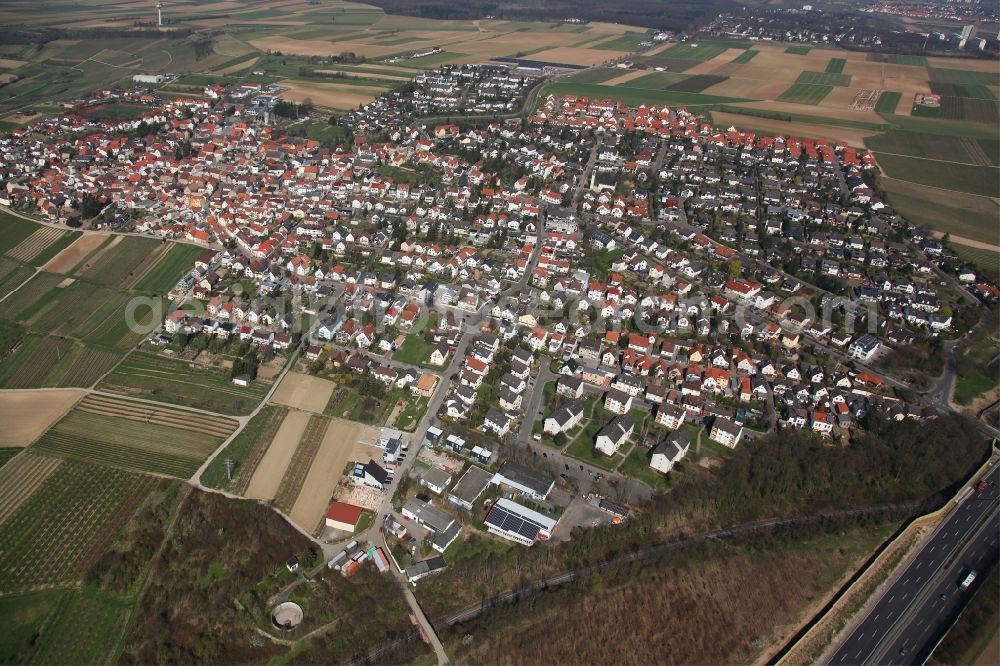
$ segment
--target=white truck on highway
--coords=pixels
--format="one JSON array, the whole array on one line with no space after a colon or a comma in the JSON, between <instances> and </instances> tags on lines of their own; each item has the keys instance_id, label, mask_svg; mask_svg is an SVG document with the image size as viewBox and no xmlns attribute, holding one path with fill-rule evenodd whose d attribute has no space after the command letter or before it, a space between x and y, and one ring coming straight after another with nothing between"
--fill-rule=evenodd
<instances>
[{"instance_id":1,"label":"white truck on highway","mask_svg":"<svg viewBox=\"0 0 1000 666\"><path fill-rule=\"evenodd\" d=\"M976 579L977 575L977 572L971 569L965 576L959 586L962 591L967 591L972 585Z\"/></svg>"}]
</instances>

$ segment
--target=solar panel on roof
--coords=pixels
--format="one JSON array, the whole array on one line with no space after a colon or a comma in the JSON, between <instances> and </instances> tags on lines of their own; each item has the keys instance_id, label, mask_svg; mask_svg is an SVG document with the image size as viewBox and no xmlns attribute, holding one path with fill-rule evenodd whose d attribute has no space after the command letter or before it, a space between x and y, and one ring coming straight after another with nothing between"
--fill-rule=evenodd
<instances>
[{"instance_id":1,"label":"solar panel on roof","mask_svg":"<svg viewBox=\"0 0 1000 666\"><path fill-rule=\"evenodd\" d=\"M541 528L538 524L510 512L498 506L494 506L487 516L486 522L501 530L517 534L529 540L535 540Z\"/></svg>"}]
</instances>

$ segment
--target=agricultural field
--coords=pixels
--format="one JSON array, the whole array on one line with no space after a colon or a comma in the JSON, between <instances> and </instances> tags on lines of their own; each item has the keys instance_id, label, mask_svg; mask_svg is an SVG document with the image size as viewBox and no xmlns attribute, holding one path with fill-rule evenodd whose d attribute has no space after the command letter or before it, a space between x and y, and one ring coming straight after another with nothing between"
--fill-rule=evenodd
<instances>
[{"instance_id":1,"label":"agricultural field","mask_svg":"<svg viewBox=\"0 0 1000 666\"><path fill-rule=\"evenodd\" d=\"M249 498L270 501L276 496L290 461L303 437L313 415L291 409L284 416L257 464L251 470L249 465L245 466L252 475L242 495Z\"/></svg>"},{"instance_id":2,"label":"agricultural field","mask_svg":"<svg viewBox=\"0 0 1000 666\"><path fill-rule=\"evenodd\" d=\"M828 73L838 74L842 73L847 62L845 58L831 58L824 71Z\"/></svg>"},{"instance_id":3,"label":"agricultural field","mask_svg":"<svg viewBox=\"0 0 1000 666\"><path fill-rule=\"evenodd\" d=\"M288 412L288 408L272 405L265 405L249 422L244 428L209 464L203 473L200 480L206 487L226 489L239 495L244 493L256 468L279 429ZM226 459L233 462L233 477L231 481L227 478Z\"/></svg>"},{"instance_id":4,"label":"agricultural field","mask_svg":"<svg viewBox=\"0 0 1000 666\"><path fill-rule=\"evenodd\" d=\"M5 664L26 663L34 648L35 638L69 593L64 590L49 590L40 592L14 595L0 597L0 616L5 617L5 630L0 636L0 662Z\"/></svg>"},{"instance_id":5,"label":"agricultural field","mask_svg":"<svg viewBox=\"0 0 1000 666\"><path fill-rule=\"evenodd\" d=\"M204 252L204 248L198 246L179 243L172 243L164 253L160 254L157 261L146 268L144 274L138 275L133 285L134 290L147 293L160 294L166 293L176 284L178 280L193 268L195 260Z\"/></svg>"},{"instance_id":6,"label":"agricultural field","mask_svg":"<svg viewBox=\"0 0 1000 666\"><path fill-rule=\"evenodd\" d=\"M84 392L75 390L28 392L15 392L11 391L0 393L0 423L4 423L4 427L0 432L0 447L23 447L28 445L40 436L55 422L70 410L83 396Z\"/></svg>"},{"instance_id":7,"label":"agricultural field","mask_svg":"<svg viewBox=\"0 0 1000 666\"><path fill-rule=\"evenodd\" d=\"M91 589L70 591L47 620L41 639L30 657L29 664L89 664L110 663L116 660L132 610L132 603L121 599L111 594Z\"/></svg>"},{"instance_id":8,"label":"agricultural field","mask_svg":"<svg viewBox=\"0 0 1000 666\"><path fill-rule=\"evenodd\" d=\"M155 239L132 236L112 236L110 242L90 260L84 270L76 272L78 276L88 281L103 285L115 287L130 287L129 283L140 266L165 249L167 245Z\"/></svg>"},{"instance_id":9,"label":"agricultural field","mask_svg":"<svg viewBox=\"0 0 1000 666\"><path fill-rule=\"evenodd\" d=\"M101 396L88 396L77 408L41 437L32 447L32 451L74 460L88 461L135 471L145 471L185 478L191 476L210 453L235 429L236 423L225 419Z\"/></svg>"},{"instance_id":10,"label":"agricultural field","mask_svg":"<svg viewBox=\"0 0 1000 666\"><path fill-rule=\"evenodd\" d=\"M797 83L806 84L830 86L849 86L851 81L851 76L840 73L821 72L813 71L802 71L797 78ZM837 59L841 61L841 71L846 61L842 59Z\"/></svg>"},{"instance_id":11,"label":"agricultural field","mask_svg":"<svg viewBox=\"0 0 1000 666\"><path fill-rule=\"evenodd\" d=\"M271 386L258 380L243 388L232 384L228 373L149 353L134 352L98 385L103 390L128 396L150 398L165 402L233 415L248 414L263 398Z\"/></svg>"},{"instance_id":12,"label":"agricultural field","mask_svg":"<svg viewBox=\"0 0 1000 666\"><path fill-rule=\"evenodd\" d=\"M894 178L935 188L955 191L987 197L1000 197L1000 181L998 181L996 168L991 166L980 166L968 164L948 163L916 159L883 153L876 158L887 174Z\"/></svg>"},{"instance_id":13,"label":"agricultural field","mask_svg":"<svg viewBox=\"0 0 1000 666\"><path fill-rule=\"evenodd\" d=\"M12 215L4 211L0 211L0 254L7 255L21 244L34 233L40 229L40 226L34 223Z\"/></svg>"},{"instance_id":14,"label":"agricultural field","mask_svg":"<svg viewBox=\"0 0 1000 666\"><path fill-rule=\"evenodd\" d=\"M789 46L783 51L788 54L795 55L808 55L813 48L810 46L799 45Z\"/></svg>"},{"instance_id":15,"label":"agricultural field","mask_svg":"<svg viewBox=\"0 0 1000 666\"><path fill-rule=\"evenodd\" d=\"M341 478L348 463L353 460L365 460L369 457L378 457L378 449L371 445L378 435L375 429L353 422L336 419L330 419L321 443L302 481L298 497L289 511L292 520L309 532L315 532L321 524L328 502Z\"/></svg>"},{"instance_id":16,"label":"agricultural field","mask_svg":"<svg viewBox=\"0 0 1000 666\"><path fill-rule=\"evenodd\" d=\"M322 414L337 384L325 379L290 371L282 380L271 399L274 403L316 413Z\"/></svg>"},{"instance_id":17,"label":"agricultural field","mask_svg":"<svg viewBox=\"0 0 1000 666\"><path fill-rule=\"evenodd\" d=\"M118 353L94 348L82 343L58 336L41 336L30 334L23 338L20 348L0 363L0 386L10 389L49 387L89 387L114 367L121 357Z\"/></svg>"},{"instance_id":18,"label":"agricultural field","mask_svg":"<svg viewBox=\"0 0 1000 666\"><path fill-rule=\"evenodd\" d=\"M29 591L77 582L95 557L99 555L117 532L126 516L130 515L156 483L155 478L76 461L65 461L20 504L15 512L0 524L0 594ZM34 482L28 474L16 478L15 491ZM40 465L49 459L37 455Z\"/></svg>"},{"instance_id":19,"label":"agricultural field","mask_svg":"<svg viewBox=\"0 0 1000 666\"><path fill-rule=\"evenodd\" d=\"M874 112L882 114L894 114L901 99L902 95L900 92L885 91L879 97L874 108Z\"/></svg>"},{"instance_id":20,"label":"agricultural field","mask_svg":"<svg viewBox=\"0 0 1000 666\"><path fill-rule=\"evenodd\" d=\"M309 420L294 452L289 461L286 469L273 499L276 506L284 512L288 514L299 497L305 479L318 453L330 423L330 419L317 415L312 415Z\"/></svg>"},{"instance_id":21,"label":"agricultural field","mask_svg":"<svg viewBox=\"0 0 1000 666\"><path fill-rule=\"evenodd\" d=\"M623 70L616 68L594 68L570 75L565 79L568 81L583 83L603 83L612 79L619 77L623 74Z\"/></svg>"},{"instance_id":22,"label":"agricultural field","mask_svg":"<svg viewBox=\"0 0 1000 666\"><path fill-rule=\"evenodd\" d=\"M796 83L776 98L780 101L784 101L802 104L812 105L816 105L823 101L826 96L833 91L833 86L829 85L821 85L802 83Z\"/></svg>"},{"instance_id":23,"label":"agricultural field","mask_svg":"<svg viewBox=\"0 0 1000 666\"><path fill-rule=\"evenodd\" d=\"M720 96L704 94L642 88L631 86L611 86L596 84L578 84L567 82L560 82L547 85L542 94L553 94L560 96L571 94L590 97L615 99L629 105L658 104L688 107L707 106L745 101L741 98Z\"/></svg>"},{"instance_id":24,"label":"agricultural field","mask_svg":"<svg viewBox=\"0 0 1000 666\"><path fill-rule=\"evenodd\" d=\"M760 53L760 52L756 50L748 49L739 55L731 61L732 63L743 64L749 63L754 57Z\"/></svg>"}]
</instances>

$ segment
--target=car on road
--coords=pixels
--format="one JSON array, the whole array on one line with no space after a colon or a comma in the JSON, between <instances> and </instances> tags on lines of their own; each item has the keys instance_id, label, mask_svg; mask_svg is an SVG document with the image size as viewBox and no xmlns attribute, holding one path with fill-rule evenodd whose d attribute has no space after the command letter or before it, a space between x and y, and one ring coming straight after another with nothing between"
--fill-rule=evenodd
<instances>
[{"instance_id":1,"label":"car on road","mask_svg":"<svg viewBox=\"0 0 1000 666\"><path fill-rule=\"evenodd\" d=\"M535 441L541 441L541 435L539 434L534 434L532 438Z\"/></svg>"}]
</instances>

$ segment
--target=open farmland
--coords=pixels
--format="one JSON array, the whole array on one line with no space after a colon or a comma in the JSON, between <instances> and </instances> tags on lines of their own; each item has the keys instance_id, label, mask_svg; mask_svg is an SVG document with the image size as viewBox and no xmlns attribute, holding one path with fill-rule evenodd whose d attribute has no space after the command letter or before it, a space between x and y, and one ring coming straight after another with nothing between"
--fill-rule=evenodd
<instances>
[{"instance_id":1,"label":"open farmland","mask_svg":"<svg viewBox=\"0 0 1000 666\"><path fill-rule=\"evenodd\" d=\"M115 535L126 517L131 514L156 482L155 478L75 461L66 461L22 503L16 512L0 525L0 592L5 594L76 582Z\"/></svg>"},{"instance_id":2,"label":"open farmland","mask_svg":"<svg viewBox=\"0 0 1000 666\"><path fill-rule=\"evenodd\" d=\"M879 164L889 176L899 179L943 190L951 190L988 197L1000 197L1000 181L996 167L961 164L950 162L946 163L933 160L920 159L883 153L877 156Z\"/></svg>"},{"instance_id":3,"label":"open farmland","mask_svg":"<svg viewBox=\"0 0 1000 666\"><path fill-rule=\"evenodd\" d=\"M249 484L255 469L265 454L288 412L288 408L271 405L265 405L249 422L241 431L209 464L201 476L201 483L208 487L225 489L238 494L243 494ZM232 482L227 479L226 460L232 461L234 466Z\"/></svg>"},{"instance_id":4,"label":"open farmland","mask_svg":"<svg viewBox=\"0 0 1000 666\"><path fill-rule=\"evenodd\" d=\"M375 441L378 432L373 428L364 426L356 422L335 418L330 420L320 447L312 462L302 483L298 497L290 511L291 518L305 530L312 531L319 526L328 504L349 461L365 459L364 454L358 455L360 448L372 455L377 450L367 445Z\"/></svg>"},{"instance_id":5,"label":"open farmland","mask_svg":"<svg viewBox=\"0 0 1000 666\"><path fill-rule=\"evenodd\" d=\"M117 242L106 252L95 258L88 268L77 274L81 277L99 284L111 286L126 286L133 273L145 262L150 259L150 255L155 251L162 251L162 243L154 239L131 236L116 236Z\"/></svg>"},{"instance_id":6,"label":"open farmland","mask_svg":"<svg viewBox=\"0 0 1000 666\"><path fill-rule=\"evenodd\" d=\"M803 104L814 105L819 104L833 90L833 86L827 85L818 85L802 83L796 83L776 98L780 101L784 101Z\"/></svg>"},{"instance_id":7,"label":"open farmland","mask_svg":"<svg viewBox=\"0 0 1000 666\"><path fill-rule=\"evenodd\" d=\"M21 453L0 467L0 525L17 512L21 505L29 499L38 487L42 485L62 464L62 459L28 453Z\"/></svg>"},{"instance_id":8,"label":"open farmland","mask_svg":"<svg viewBox=\"0 0 1000 666\"><path fill-rule=\"evenodd\" d=\"M0 254L7 254L23 242L39 229L39 225L8 213L4 211L0 211Z\"/></svg>"},{"instance_id":9,"label":"open farmland","mask_svg":"<svg viewBox=\"0 0 1000 666\"><path fill-rule=\"evenodd\" d=\"M236 421L226 418L200 414L181 409L169 408L160 405L128 400L91 393L78 404L77 410L150 424L155 424L212 436L221 440L229 437L238 425Z\"/></svg>"},{"instance_id":10,"label":"open farmland","mask_svg":"<svg viewBox=\"0 0 1000 666\"><path fill-rule=\"evenodd\" d=\"M95 233L81 236L75 240L72 244L57 254L44 265L45 270L52 273L58 273L69 274L88 256L107 240L107 236Z\"/></svg>"},{"instance_id":11,"label":"open farmland","mask_svg":"<svg viewBox=\"0 0 1000 666\"><path fill-rule=\"evenodd\" d=\"M274 499L293 455L313 415L307 413L293 410L286 414L265 452L253 471L251 479L244 493L245 497L269 501Z\"/></svg>"},{"instance_id":12,"label":"open farmland","mask_svg":"<svg viewBox=\"0 0 1000 666\"><path fill-rule=\"evenodd\" d=\"M158 261L144 270L131 285L135 290L150 293L166 293L176 284L178 280L193 268L195 260L204 252L204 248L193 245L178 243L172 243L163 254L159 255Z\"/></svg>"},{"instance_id":13,"label":"open farmland","mask_svg":"<svg viewBox=\"0 0 1000 666\"><path fill-rule=\"evenodd\" d=\"M137 352L132 354L101 382L100 388L111 392L129 396L151 398L175 404L235 415L249 413L263 398L270 386L256 380L246 387L240 387L231 383L228 373L149 353Z\"/></svg>"},{"instance_id":14,"label":"open farmland","mask_svg":"<svg viewBox=\"0 0 1000 666\"><path fill-rule=\"evenodd\" d=\"M132 610L132 604L111 594L89 589L72 591L45 624L43 636L31 656L31 663L44 664L97 664L115 662L119 651L119 644L127 627Z\"/></svg>"},{"instance_id":15,"label":"open farmland","mask_svg":"<svg viewBox=\"0 0 1000 666\"><path fill-rule=\"evenodd\" d=\"M18 352L10 356L0 364L0 386L10 389L53 387L89 387L104 374L112 369L121 357L118 353L94 348L66 338L51 335L42 337L27 336Z\"/></svg>"},{"instance_id":16,"label":"open farmland","mask_svg":"<svg viewBox=\"0 0 1000 666\"><path fill-rule=\"evenodd\" d=\"M305 479L324 439L327 429L330 424L330 419L319 415L312 415L309 420L295 451L291 457L274 497L274 504L285 513L289 513L299 496ZM314 526L304 526L308 530Z\"/></svg>"},{"instance_id":17,"label":"open farmland","mask_svg":"<svg viewBox=\"0 0 1000 666\"><path fill-rule=\"evenodd\" d=\"M0 392L0 423L5 424L0 433L0 446L7 447L13 446L18 447L27 446L41 435L56 421L69 411L85 393L77 390L65 390L61 391L31 392Z\"/></svg>"},{"instance_id":18,"label":"open farmland","mask_svg":"<svg viewBox=\"0 0 1000 666\"><path fill-rule=\"evenodd\" d=\"M328 380L295 372L289 372L282 380L271 399L274 403L322 414L337 384Z\"/></svg>"},{"instance_id":19,"label":"open farmland","mask_svg":"<svg viewBox=\"0 0 1000 666\"><path fill-rule=\"evenodd\" d=\"M143 420L142 406L132 405L124 401L116 402L121 417L107 414L113 410L103 399L95 404L85 402L58 423L33 445L32 451L77 460L97 463L135 471L146 471L185 478L190 476L224 438L215 433L224 430L223 426L212 423L212 418L196 414L173 416L172 425L162 425L163 414L158 415L154 407L149 408L149 423ZM196 431L196 425L204 419L205 431Z\"/></svg>"},{"instance_id":20,"label":"open farmland","mask_svg":"<svg viewBox=\"0 0 1000 666\"><path fill-rule=\"evenodd\" d=\"M630 105L651 104L661 104L685 107L707 106L745 101L740 98L673 91L638 88L633 85L623 86L611 86L596 84L579 84L568 82L557 82L545 87L543 94L554 94L558 96L573 95L614 99ZM628 84L634 84L633 80Z\"/></svg>"},{"instance_id":21,"label":"open farmland","mask_svg":"<svg viewBox=\"0 0 1000 666\"><path fill-rule=\"evenodd\" d=\"M82 234L78 232L68 233L62 230L45 226L39 226L36 230L26 238L6 252L7 256L17 261L34 265L40 265L53 256Z\"/></svg>"}]
</instances>

